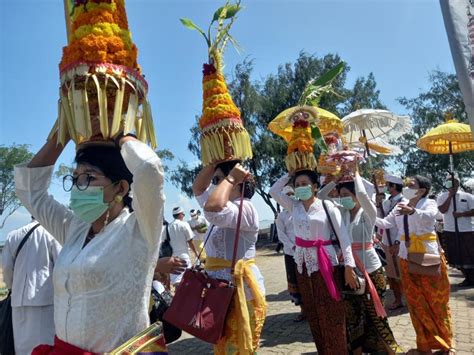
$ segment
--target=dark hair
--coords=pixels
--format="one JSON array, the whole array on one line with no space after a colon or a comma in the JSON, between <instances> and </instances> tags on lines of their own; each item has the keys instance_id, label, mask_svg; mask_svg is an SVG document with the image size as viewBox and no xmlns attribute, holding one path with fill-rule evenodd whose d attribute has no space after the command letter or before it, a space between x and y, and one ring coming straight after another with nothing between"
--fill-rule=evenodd
<instances>
[{"instance_id":1,"label":"dark hair","mask_svg":"<svg viewBox=\"0 0 474 355\"><path fill-rule=\"evenodd\" d=\"M341 189L344 188L348 190L354 195L356 195L355 188L355 184L353 181L350 181L346 182L340 183L337 185L337 189L340 194Z\"/></svg>"},{"instance_id":2,"label":"dark hair","mask_svg":"<svg viewBox=\"0 0 474 355\"><path fill-rule=\"evenodd\" d=\"M176 219L183 213L178 213L180 214L173 214L173 218Z\"/></svg>"},{"instance_id":3,"label":"dark hair","mask_svg":"<svg viewBox=\"0 0 474 355\"><path fill-rule=\"evenodd\" d=\"M230 172L238 163L242 162L239 160L233 160L231 161L227 161L220 163L216 165L215 170L220 169L226 177ZM244 198L251 199L255 193L255 187L256 185L254 179L249 179L251 180L245 182L244 187ZM242 184L240 184L240 191L242 191Z\"/></svg>"},{"instance_id":4,"label":"dark hair","mask_svg":"<svg viewBox=\"0 0 474 355\"><path fill-rule=\"evenodd\" d=\"M297 177L302 176L307 176L313 184L315 184L319 187L320 185L319 180L319 176L317 172L312 170L301 170L296 172L293 178L293 186L296 179Z\"/></svg>"},{"instance_id":5,"label":"dark hair","mask_svg":"<svg viewBox=\"0 0 474 355\"><path fill-rule=\"evenodd\" d=\"M428 196L432 185L431 184L431 179L428 178L420 175L415 175L413 178L417 183L419 187L420 188L422 188L427 189L422 197L424 197Z\"/></svg>"},{"instance_id":6,"label":"dark hair","mask_svg":"<svg viewBox=\"0 0 474 355\"><path fill-rule=\"evenodd\" d=\"M403 188L403 185L402 184L398 184L390 182L388 182L389 186L395 188L397 192L402 192Z\"/></svg>"},{"instance_id":7,"label":"dark hair","mask_svg":"<svg viewBox=\"0 0 474 355\"><path fill-rule=\"evenodd\" d=\"M133 182L133 175L128 169L118 148L113 146L101 145L87 146L78 150L76 154L75 161L76 164L87 164L96 167L109 179L114 183L122 180L126 180L130 186ZM132 211L132 198L130 197L128 192L123 199L124 204Z\"/></svg>"}]
</instances>

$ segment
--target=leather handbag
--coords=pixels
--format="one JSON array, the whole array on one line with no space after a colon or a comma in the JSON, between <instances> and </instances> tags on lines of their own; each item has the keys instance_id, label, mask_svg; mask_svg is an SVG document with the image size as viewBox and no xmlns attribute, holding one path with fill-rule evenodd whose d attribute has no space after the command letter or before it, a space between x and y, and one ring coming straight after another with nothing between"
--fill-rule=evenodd
<instances>
[{"instance_id":1,"label":"leather handbag","mask_svg":"<svg viewBox=\"0 0 474 355\"><path fill-rule=\"evenodd\" d=\"M343 295L362 295L365 293L366 285L366 279L358 268L354 268L354 269L359 287L355 289L352 289L342 281L343 285L341 291ZM339 238L338 237L332 221L328 212L327 207L324 201L322 201L322 204L333 233L336 239L332 242L340 246ZM344 280L345 270L345 265L338 265L336 269L338 274L338 277L342 280Z\"/></svg>"},{"instance_id":2,"label":"leather handbag","mask_svg":"<svg viewBox=\"0 0 474 355\"><path fill-rule=\"evenodd\" d=\"M214 344L216 344L223 335L226 319L235 290L235 285L230 281L213 278L204 270L200 267L195 265L192 268L185 271L183 278L177 289L172 302L170 306L163 316L164 320L192 335L204 341ZM236 262L238 243L242 216L243 200L245 187L243 185L241 196L235 235L232 261L231 266L231 275L233 276ZM204 244L206 244L212 232L213 226L207 236Z\"/></svg>"},{"instance_id":3,"label":"leather handbag","mask_svg":"<svg viewBox=\"0 0 474 355\"><path fill-rule=\"evenodd\" d=\"M408 269L409 273L421 275L432 276L441 276L441 255L436 254L420 253L416 253L408 252ZM408 215L405 215L403 221L404 225L405 241L407 249L409 250L410 237L409 233L408 220Z\"/></svg>"},{"instance_id":4,"label":"leather handbag","mask_svg":"<svg viewBox=\"0 0 474 355\"><path fill-rule=\"evenodd\" d=\"M7 297L0 302L0 355L15 355L14 345L13 330L12 319L11 296L11 290L9 290ZM18 247L15 255L14 264L21 250L33 232L40 224L35 224L26 234L21 241Z\"/></svg>"}]
</instances>

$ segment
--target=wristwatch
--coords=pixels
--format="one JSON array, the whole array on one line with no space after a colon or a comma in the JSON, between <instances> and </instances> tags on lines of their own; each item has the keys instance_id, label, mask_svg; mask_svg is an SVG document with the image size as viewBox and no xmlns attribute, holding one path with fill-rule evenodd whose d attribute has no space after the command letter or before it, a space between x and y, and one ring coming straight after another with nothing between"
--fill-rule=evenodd
<instances>
[{"instance_id":1,"label":"wristwatch","mask_svg":"<svg viewBox=\"0 0 474 355\"><path fill-rule=\"evenodd\" d=\"M400 241L399 240L395 240L393 244L397 246L400 245Z\"/></svg>"}]
</instances>

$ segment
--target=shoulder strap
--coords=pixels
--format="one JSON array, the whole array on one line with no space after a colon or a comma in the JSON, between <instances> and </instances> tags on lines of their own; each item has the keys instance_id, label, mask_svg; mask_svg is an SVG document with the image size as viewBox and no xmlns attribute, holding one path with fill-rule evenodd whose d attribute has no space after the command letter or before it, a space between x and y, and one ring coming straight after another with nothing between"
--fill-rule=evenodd
<instances>
[{"instance_id":1,"label":"shoulder strap","mask_svg":"<svg viewBox=\"0 0 474 355\"><path fill-rule=\"evenodd\" d=\"M15 261L24 245L33 232L40 224L38 223L32 227L26 234L21 241L20 244L17 249L15 256Z\"/></svg>"},{"instance_id":2,"label":"shoulder strap","mask_svg":"<svg viewBox=\"0 0 474 355\"><path fill-rule=\"evenodd\" d=\"M209 228L208 233L201 249L196 260L195 265L198 263L204 250L209 238L212 233L213 229L214 229L215 225L212 225L210 229Z\"/></svg>"},{"instance_id":3,"label":"shoulder strap","mask_svg":"<svg viewBox=\"0 0 474 355\"><path fill-rule=\"evenodd\" d=\"M404 230L405 238L405 242L408 243L410 242L409 228L408 221L408 215L404 215L403 218Z\"/></svg>"},{"instance_id":4,"label":"shoulder strap","mask_svg":"<svg viewBox=\"0 0 474 355\"><path fill-rule=\"evenodd\" d=\"M322 200L321 199L323 207L326 214L328 220L330 224L332 232L333 232L336 238L336 243L339 244L339 238L337 234L331 218L325 202L326 201Z\"/></svg>"},{"instance_id":5,"label":"shoulder strap","mask_svg":"<svg viewBox=\"0 0 474 355\"><path fill-rule=\"evenodd\" d=\"M243 209L244 198L245 188L245 180L242 185L242 189L241 193L239 209L237 223L235 236L234 241L234 245L232 261L231 266L231 275L235 274L234 273L236 261L238 244L240 235L240 229L242 217Z\"/></svg>"}]
</instances>

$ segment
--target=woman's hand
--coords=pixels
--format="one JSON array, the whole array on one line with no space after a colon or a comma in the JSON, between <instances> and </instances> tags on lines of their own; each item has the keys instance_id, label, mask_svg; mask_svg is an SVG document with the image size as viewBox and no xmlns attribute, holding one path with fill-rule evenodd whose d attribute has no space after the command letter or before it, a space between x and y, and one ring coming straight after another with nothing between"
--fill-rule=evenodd
<instances>
[{"instance_id":1,"label":"woman's hand","mask_svg":"<svg viewBox=\"0 0 474 355\"><path fill-rule=\"evenodd\" d=\"M410 215L414 213L415 212L415 208L407 204L399 204L397 205L398 209L396 210L396 214L399 215Z\"/></svg>"},{"instance_id":2,"label":"woman's hand","mask_svg":"<svg viewBox=\"0 0 474 355\"><path fill-rule=\"evenodd\" d=\"M168 257L160 258L157 263L155 270L156 271L160 273L169 274L179 274L185 271L187 265L186 261L177 257L171 256L173 257Z\"/></svg>"},{"instance_id":3,"label":"woman's hand","mask_svg":"<svg viewBox=\"0 0 474 355\"><path fill-rule=\"evenodd\" d=\"M236 164L229 174L233 179L234 180L234 184L239 184L243 182L249 174L250 174L248 170L247 170L239 163L237 164Z\"/></svg>"},{"instance_id":4,"label":"woman's hand","mask_svg":"<svg viewBox=\"0 0 474 355\"><path fill-rule=\"evenodd\" d=\"M352 289L354 290L360 287L360 286L357 280L356 275L352 267L349 266L345 266L344 274L345 280L345 285L347 285Z\"/></svg>"}]
</instances>

